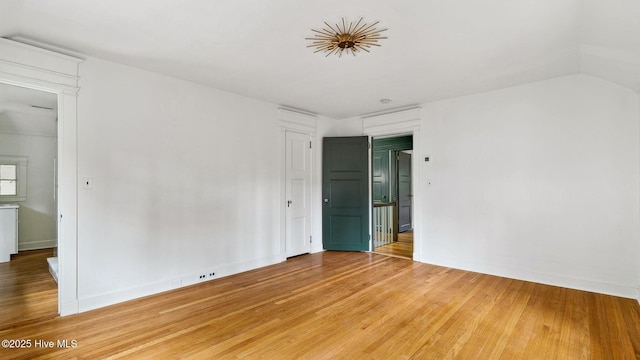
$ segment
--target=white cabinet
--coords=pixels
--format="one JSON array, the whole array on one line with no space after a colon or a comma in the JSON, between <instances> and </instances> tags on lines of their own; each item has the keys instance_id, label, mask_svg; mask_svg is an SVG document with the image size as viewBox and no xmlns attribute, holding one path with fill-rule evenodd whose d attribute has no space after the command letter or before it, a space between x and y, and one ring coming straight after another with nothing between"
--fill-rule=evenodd
<instances>
[{"instance_id":1,"label":"white cabinet","mask_svg":"<svg viewBox=\"0 0 640 360\"><path fill-rule=\"evenodd\" d=\"M0 204L0 263L10 261L10 255L18 253L18 205L6 204Z\"/></svg>"}]
</instances>

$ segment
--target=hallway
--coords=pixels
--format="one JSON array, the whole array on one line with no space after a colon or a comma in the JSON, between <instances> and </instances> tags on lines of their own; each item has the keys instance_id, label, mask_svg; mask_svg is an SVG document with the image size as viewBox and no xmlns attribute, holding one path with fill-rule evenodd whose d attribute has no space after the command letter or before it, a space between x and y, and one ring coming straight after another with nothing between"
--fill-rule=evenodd
<instances>
[{"instance_id":1,"label":"hallway","mask_svg":"<svg viewBox=\"0 0 640 360\"><path fill-rule=\"evenodd\" d=\"M398 241L375 248L373 252L375 253L399 257L413 259L413 230L409 230L398 234Z\"/></svg>"}]
</instances>

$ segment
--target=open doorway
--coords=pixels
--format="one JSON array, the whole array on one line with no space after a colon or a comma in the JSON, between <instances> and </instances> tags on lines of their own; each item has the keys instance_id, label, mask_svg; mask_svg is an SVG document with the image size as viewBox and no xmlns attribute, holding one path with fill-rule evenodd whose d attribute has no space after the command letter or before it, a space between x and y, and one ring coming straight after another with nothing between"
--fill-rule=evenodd
<instances>
[{"instance_id":1,"label":"open doorway","mask_svg":"<svg viewBox=\"0 0 640 360\"><path fill-rule=\"evenodd\" d=\"M372 142L372 163L373 231L373 252L413 259L413 200L411 163L412 164L413 139L411 135L391 137L374 138Z\"/></svg>"},{"instance_id":2,"label":"open doorway","mask_svg":"<svg viewBox=\"0 0 640 360\"><path fill-rule=\"evenodd\" d=\"M4 305L0 315L0 322L3 326L11 326L17 323L58 316L58 288L56 276L57 270L49 264L57 265L56 261L46 260L56 258L57 238L57 183L56 176L58 99L56 94L0 83L0 178L0 208L13 211L15 220L10 239L5 235L0 237L0 241L10 241L14 245L2 249L9 249L10 254L0 264L0 276L2 280L0 299Z\"/></svg>"},{"instance_id":3,"label":"open doorway","mask_svg":"<svg viewBox=\"0 0 640 360\"><path fill-rule=\"evenodd\" d=\"M58 139L57 152L57 215L56 219L57 229L57 253L59 270L57 292L58 314L62 316L78 313L80 304L78 297L78 246L77 231L78 225L77 116L78 68L83 59L0 37L0 83L8 84L54 94L57 98L57 135Z\"/></svg>"}]
</instances>

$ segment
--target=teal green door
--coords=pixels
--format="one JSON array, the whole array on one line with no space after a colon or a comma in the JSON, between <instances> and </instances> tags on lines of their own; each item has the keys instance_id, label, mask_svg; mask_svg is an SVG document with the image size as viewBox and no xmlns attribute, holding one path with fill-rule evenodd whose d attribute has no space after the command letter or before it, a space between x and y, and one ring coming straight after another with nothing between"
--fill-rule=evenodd
<instances>
[{"instance_id":1,"label":"teal green door","mask_svg":"<svg viewBox=\"0 0 640 360\"><path fill-rule=\"evenodd\" d=\"M397 162L398 174L398 198L397 202L398 208L398 220L399 232L404 232L412 229L412 203L411 170L411 155L403 152L398 152Z\"/></svg>"},{"instance_id":2,"label":"teal green door","mask_svg":"<svg viewBox=\"0 0 640 360\"><path fill-rule=\"evenodd\" d=\"M389 180L390 175L389 162L389 150L375 150L375 142L372 151L372 174L373 180L372 193L374 202L384 202L386 203L391 201L389 191Z\"/></svg>"},{"instance_id":3,"label":"teal green door","mask_svg":"<svg viewBox=\"0 0 640 360\"><path fill-rule=\"evenodd\" d=\"M368 137L363 136L359 137L350 137L324 138L323 145L323 248L327 250L369 251L369 243L368 158Z\"/></svg>"}]
</instances>

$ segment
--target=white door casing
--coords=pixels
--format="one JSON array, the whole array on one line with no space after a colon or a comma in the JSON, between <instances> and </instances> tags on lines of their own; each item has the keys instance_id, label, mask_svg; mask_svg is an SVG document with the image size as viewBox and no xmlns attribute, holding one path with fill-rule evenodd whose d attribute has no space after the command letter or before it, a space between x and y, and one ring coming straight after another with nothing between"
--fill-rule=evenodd
<instances>
[{"instance_id":1,"label":"white door casing","mask_svg":"<svg viewBox=\"0 0 640 360\"><path fill-rule=\"evenodd\" d=\"M53 93L58 96L58 149L57 153L58 183L58 201L57 205L58 227L57 233L59 266L58 285L58 309L60 316L79 313L77 274L78 252L77 229L77 114L78 68L83 59L6 39L0 38L0 82Z\"/></svg>"},{"instance_id":2,"label":"white door casing","mask_svg":"<svg viewBox=\"0 0 640 360\"><path fill-rule=\"evenodd\" d=\"M297 109L282 107L278 109L278 126L280 130L281 137L280 142L280 200L281 198L280 217L280 255L283 262L294 252L289 250L294 244L286 245L292 237L291 221L290 216L294 215L293 210L290 212L287 203L289 200L294 201L289 197L289 190L291 187L288 182L288 174L292 173L287 170L289 162L287 152L288 134L293 133L305 136L312 142L312 149L309 149L310 153L308 159L318 155L313 153L316 147L316 123L317 117L313 114ZM310 213L305 231L309 233L309 236L316 235L315 231L317 219L312 219L313 216L321 205L320 198L321 194L313 194L317 191L315 185L319 179L312 179L306 188L307 193L311 200L307 203ZM309 246L309 251L320 251L313 248L322 242L317 242ZM309 167L313 166L312 159L307 162ZM311 176L317 176L316 172L312 172ZM308 244L311 239L307 239Z\"/></svg>"},{"instance_id":3,"label":"white door casing","mask_svg":"<svg viewBox=\"0 0 640 360\"><path fill-rule=\"evenodd\" d=\"M421 215L421 203L417 200L421 198L421 188L418 186L421 172L418 160L422 152L420 131L421 125L421 107L413 108L386 113L368 115L362 117L362 126L363 134L369 136L371 141L372 137L385 136L390 136L413 135L413 154L411 164L412 171L411 175L412 187L412 194L415 201L412 204L413 219L419 219ZM421 227L414 224L414 247L413 260L422 262L422 231ZM370 181L372 184L372 173ZM369 227L372 228L371 222Z\"/></svg>"}]
</instances>

